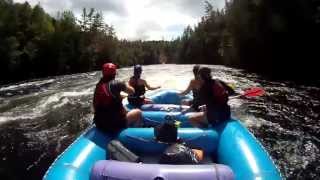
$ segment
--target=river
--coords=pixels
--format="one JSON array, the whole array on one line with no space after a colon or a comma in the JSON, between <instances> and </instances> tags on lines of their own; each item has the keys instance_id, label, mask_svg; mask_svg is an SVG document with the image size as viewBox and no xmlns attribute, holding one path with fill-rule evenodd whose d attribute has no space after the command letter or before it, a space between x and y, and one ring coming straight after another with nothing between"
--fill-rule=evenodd
<instances>
[{"instance_id":1,"label":"river","mask_svg":"<svg viewBox=\"0 0 320 180\"><path fill-rule=\"evenodd\" d=\"M101 76L100 72L85 73L53 77L4 86L0 86L0 179L41 179L47 169L54 159L86 129L92 124L92 98L95 85ZM265 89L266 95L252 99L245 99L241 98L230 100L233 115L241 120L258 139L268 151L285 178L290 179L316 179L320 177L320 126L319 122L320 108L320 87L298 85L292 82L278 82L270 81L260 76L237 69L220 66L207 66L213 69L213 77L221 79L233 85L238 92L250 87L261 87ZM184 89L192 77L192 65L152 65L143 67L143 76L150 85L160 85L164 88ZM127 81L132 73L132 68L123 68L118 71L117 79Z\"/></svg>"}]
</instances>

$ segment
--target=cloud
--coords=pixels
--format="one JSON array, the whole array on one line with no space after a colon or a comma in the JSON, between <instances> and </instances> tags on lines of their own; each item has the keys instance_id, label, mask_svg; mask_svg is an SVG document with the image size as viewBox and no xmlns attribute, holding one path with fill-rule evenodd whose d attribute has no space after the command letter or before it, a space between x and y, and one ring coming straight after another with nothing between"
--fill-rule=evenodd
<instances>
[{"instance_id":1,"label":"cloud","mask_svg":"<svg viewBox=\"0 0 320 180\"><path fill-rule=\"evenodd\" d=\"M141 39L142 40L170 40L175 38L182 34L184 29L188 25L193 26L199 22L201 18L205 13L205 1L199 0L27 0L32 5L40 4L45 10L47 12L53 16L55 16L58 11L72 10L76 16L79 18L84 7L89 8L94 8L98 11L103 13L105 22L110 25L114 26L117 36L121 39L125 38L131 40ZM213 4L214 8L222 8L224 4L224 0L208 0ZM25 0L14 0L14 2L24 2Z\"/></svg>"},{"instance_id":2,"label":"cloud","mask_svg":"<svg viewBox=\"0 0 320 180\"><path fill-rule=\"evenodd\" d=\"M193 17L197 17L202 16L205 14L205 0L161 0L163 1L157 0L151 0L148 5L148 7L157 6L160 8L164 9L162 10L173 9L178 10L179 12L184 14L188 14ZM224 7L224 0L218 0L214 1L212 0L208 0L208 2L212 4L215 9L218 8L220 9Z\"/></svg>"},{"instance_id":3,"label":"cloud","mask_svg":"<svg viewBox=\"0 0 320 180\"><path fill-rule=\"evenodd\" d=\"M139 24L135 34L135 39L145 40L149 40L150 39L153 32L162 32L163 30L163 29L160 24L157 23L153 21L146 21Z\"/></svg>"},{"instance_id":4,"label":"cloud","mask_svg":"<svg viewBox=\"0 0 320 180\"><path fill-rule=\"evenodd\" d=\"M78 14L82 13L82 9L85 8L89 9L92 8L96 9L98 11L112 13L116 14L120 16L126 16L127 14L127 10L125 6L125 1L113 0L26 0L32 5L40 4L46 11L52 15L56 14L58 11L71 10L76 14ZM18 2L22 3L26 1L24 0L14 0L14 2Z\"/></svg>"},{"instance_id":5,"label":"cloud","mask_svg":"<svg viewBox=\"0 0 320 180\"><path fill-rule=\"evenodd\" d=\"M173 32L178 31L183 31L185 27L185 25L181 24L177 24L169 26L165 29L168 31L172 32L173 30Z\"/></svg>"},{"instance_id":6,"label":"cloud","mask_svg":"<svg viewBox=\"0 0 320 180\"><path fill-rule=\"evenodd\" d=\"M106 12L111 12L116 14L120 16L127 16L127 9L125 8L124 1L114 0L73 0L72 5L72 9L77 10L81 10L86 7L87 8L93 8L99 11Z\"/></svg>"}]
</instances>

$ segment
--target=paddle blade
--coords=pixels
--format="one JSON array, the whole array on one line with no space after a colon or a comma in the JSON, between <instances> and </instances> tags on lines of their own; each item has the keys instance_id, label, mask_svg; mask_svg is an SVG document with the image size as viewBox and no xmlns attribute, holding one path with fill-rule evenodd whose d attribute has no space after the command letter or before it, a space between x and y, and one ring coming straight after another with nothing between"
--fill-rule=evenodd
<instances>
[{"instance_id":1,"label":"paddle blade","mask_svg":"<svg viewBox=\"0 0 320 180\"><path fill-rule=\"evenodd\" d=\"M241 96L250 97L255 97L264 95L265 93L264 89L258 87L254 87L252 88L251 88L245 91L243 95Z\"/></svg>"},{"instance_id":2,"label":"paddle blade","mask_svg":"<svg viewBox=\"0 0 320 180\"><path fill-rule=\"evenodd\" d=\"M236 89L236 85L233 83L228 83L225 85L229 86L232 90L235 90Z\"/></svg>"}]
</instances>

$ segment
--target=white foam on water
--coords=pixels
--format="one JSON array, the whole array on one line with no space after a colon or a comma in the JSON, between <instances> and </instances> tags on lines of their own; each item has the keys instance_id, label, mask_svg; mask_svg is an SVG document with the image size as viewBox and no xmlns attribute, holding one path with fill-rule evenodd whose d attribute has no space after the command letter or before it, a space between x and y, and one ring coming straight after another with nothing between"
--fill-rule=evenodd
<instances>
[{"instance_id":1,"label":"white foam on water","mask_svg":"<svg viewBox=\"0 0 320 180\"><path fill-rule=\"evenodd\" d=\"M51 107L55 107L56 104L54 103L60 102L57 107L61 107L62 106L61 103L64 104L68 103L70 98L74 97L90 95L92 94L92 89L94 88L89 88L83 91L77 92L78 91L61 92L54 94L44 100L43 100L38 103L38 108L39 106L40 110L43 110L50 106ZM51 106L52 104L53 106Z\"/></svg>"},{"instance_id":2,"label":"white foam on water","mask_svg":"<svg viewBox=\"0 0 320 180\"><path fill-rule=\"evenodd\" d=\"M27 114L15 116L0 116L0 125L7 122L11 121L20 120L33 119L41 117L42 115L38 113L29 113Z\"/></svg>"},{"instance_id":3,"label":"white foam on water","mask_svg":"<svg viewBox=\"0 0 320 180\"><path fill-rule=\"evenodd\" d=\"M94 90L96 81L90 81L88 85L80 81L72 86L67 86L65 90L63 86L59 85L59 79L47 79L49 80L36 81L0 88L0 91L13 90L18 88L32 86L32 85L39 86L48 83L56 82L57 86L50 90L47 95L42 97L38 94L32 94L32 96L36 96L41 98L36 102L24 103L10 109L10 113L4 113L0 114L0 123L22 119L32 119L44 116L52 110L63 107L67 104L79 99L78 97L92 95ZM150 66L143 66L143 71L142 78L146 80L150 86L160 86L164 89L176 89L181 91L187 88L191 79L193 78L193 73L192 71L193 65L178 65L174 66L170 65L152 65ZM213 72L214 77L236 84L237 81L229 73L224 73L221 69L233 71L233 69L222 66L212 66L212 68L217 70ZM123 68L119 70L118 77L122 80L127 80L132 75L133 71L132 66L127 68ZM67 78L76 78L77 75L72 75L70 76L64 76L60 80L65 84L75 83ZM233 107L241 107L242 101L238 100L234 100L229 104ZM99 71L89 73L90 76L96 76L100 74L100 71ZM3 102L0 107L4 107L6 106ZM6 102L7 98L2 101ZM100 79L98 76L96 80ZM89 85L92 84L92 87Z\"/></svg>"},{"instance_id":4,"label":"white foam on water","mask_svg":"<svg viewBox=\"0 0 320 180\"><path fill-rule=\"evenodd\" d=\"M234 99L229 99L228 103L232 108L237 109L241 107L242 104L243 106L244 101L242 99L238 98L232 98Z\"/></svg>"},{"instance_id":5,"label":"white foam on water","mask_svg":"<svg viewBox=\"0 0 320 180\"><path fill-rule=\"evenodd\" d=\"M51 107L54 109L56 109L65 105L70 102L69 99L65 98L63 98L61 102L60 100L60 103L56 104L53 106Z\"/></svg>"},{"instance_id":6,"label":"white foam on water","mask_svg":"<svg viewBox=\"0 0 320 180\"><path fill-rule=\"evenodd\" d=\"M5 112L0 114L0 125L7 122L11 121L20 120L33 119L45 116L47 113L54 109L55 109L59 108L72 101L72 98L77 97L91 95L93 90L93 88L89 88L82 91L76 92L78 91L58 92L60 93L53 94L48 97L46 97L35 104L22 104L10 110L10 112Z\"/></svg>"},{"instance_id":7,"label":"white foam on water","mask_svg":"<svg viewBox=\"0 0 320 180\"><path fill-rule=\"evenodd\" d=\"M190 79L191 81L192 76L191 72L187 75L182 76L181 74L173 75L172 74L176 72L160 72L158 71L153 73L155 75L145 77L145 79L150 86L161 86L161 88L167 89L171 89L184 90L188 86Z\"/></svg>"},{"instance_id":8,"label":"white foam on water","mask_svg":"<svg viewBox=\"0 0 320 180\"><path fill-rule=\"evenodd\" d=\"M44 84L51 83L55 81L54 79L48 79L50 80L45 80L37 81L29 82L16 85L13 85L5 87L0 88L0 92L1 91L11 90L21 88L28 86L40 86Z\"/></svg>"}]
</instances>

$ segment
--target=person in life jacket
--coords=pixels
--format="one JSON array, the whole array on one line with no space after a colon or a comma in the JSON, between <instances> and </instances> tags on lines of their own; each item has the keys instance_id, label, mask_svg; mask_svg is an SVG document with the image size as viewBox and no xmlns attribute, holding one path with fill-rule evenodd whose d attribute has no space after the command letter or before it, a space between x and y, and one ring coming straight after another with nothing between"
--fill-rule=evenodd
<instances>
[{"instance_id":1,"label":"person in life jacket","mask_svg":"<svg viewBox=\"0 0 320 180\"><path fill-rule=\"evenodd\" d=\"M105 63L102 68L102 72L103 76L97 84L94 93L93 103L94 111L94 118L93 120L97 128L105 132L110 133L116 133L130 125L141 121L141 111L137 109L132 110L128 113L124 108L122 102L122 97L120 94L121 90L128 94L134 94L134 89L122 82L115 80L116 72L116 65L109 63Z\"/></svg>"},{"instance_id":2,"label":"person in life jacket","mask_svg":"<svg viewBox=\"0 0 320 180\"><path fill-rule=\"evenodd\" d=\"M216 79L212 79L211 73L210 69L206 67L202 67L199 71L199 78L201 85L199 92L200 96L200 102L202 106L199 107L202 112L198 112L193 114L189 116L189 122L194 126L199 126L211 124L214 124L218 122L224 121L230 118L230 107L228 104L228 96L234 93L233 89L231 88L222 81Z\"/></svg>"},{"instance_id":3,"label":"person in life jacket","mask_svg":"<svg viewBox=\"0 0 320 180\"><path fill-rule=\"evenodd\" d=\"M200 67L199 65L195 65L193 68L194 79L190 80L188 87L183 91L180 93L178 94L182 96L183 96L187 94L191 91L192 91L193 99L188 101L189 100L186 100L182 101L182 105L187 105L192 107L195 111L199 111L200 101L200 97L199 93L200 93L201 82L199 78L198 74Z\"/></svg>"},{"instance_id":4,"label":"person in life jacket","mask_svg":"<svg viewBox=\"0 0 320 180\"><path fill-rule=\"evenodd\" d=\"M144 104L148 104L152 103L152 100L145 98L144 93L145 95L146 88L149 90L154 90L160 88L160 86L155 87L151 87L144 79L141 79L142 67L141 65L135 65L134 68L133 75L130 79L128 83L128 84L134 88L135 92L134 94L128 96L128 100L129 104L135 107L139 107L143 105Z\"/></svg>"}]
</instances>

